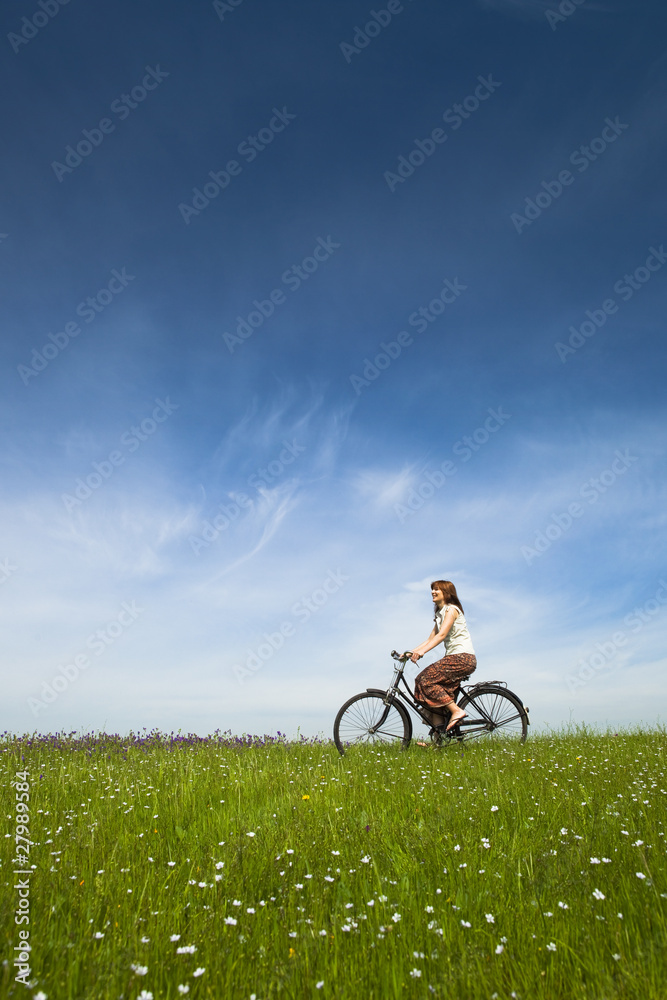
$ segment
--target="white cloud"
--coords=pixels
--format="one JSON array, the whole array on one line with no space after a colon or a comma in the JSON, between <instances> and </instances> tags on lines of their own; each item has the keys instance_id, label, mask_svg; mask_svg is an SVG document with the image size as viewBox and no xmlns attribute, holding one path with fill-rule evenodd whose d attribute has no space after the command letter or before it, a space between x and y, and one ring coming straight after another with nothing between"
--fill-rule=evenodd
<instances>
[{"instance_id":1,"label":"white cloud","mask_svg":"<svg viewBox=\"0 0 667 1000\"><path fill-rule=\"evenodd\" d=\"M660 457L645 426L624 425L625 440L643 441L640 460L548 551L528 567L519 550L576 496L582 483L605 467L617 444L613 438L598 441L594 452L542 447L550 475L523 460L541 449L507 446L501 468L479 454L402 525L394 515L393 501L402 495L386 491L398 476L390 467L362 470L339 458L331 476L314 475L305 458L299 473L253 495L253 505L197 557L188 540L212 514L212 500L194 506L166 476L150 470L134 494L109 483L70 517L50 492L0 510L0 551L18 567L0 588L0 617L13 670L7 678L0 725L16 730L108 725L117 731L149 725L203 732L215 729L286 731L298 719L304 732L328 731L339 704L361 688L387 685L391 672L390 649L405 649L426 637L433 623L429 581L445 576L457 583L479 658L478 679L504 679L531 705L533 722L557 725L571 717L600 722L620 718L618 706L629 674L645 687L654 679L649 711L660 713L665 690L661 667L663 620L658 614L637 633L631 632L616 661L624 666L571 693L565 680L582 658L590 658L634 608L654 595L660 575L639 547L648 483L652 483ZM134 600L145 611L37 721L25 702L86 646L87 636L116 617L122 602ZM287 622L295 632L268 658L259 673L239 686L234 669ZM349 579L309 616L295 612L338 570ZM612 553L618 544L637 548L632 578L619 572ZM646 699L637 699L625 720L632 723L648 712Z\"/></svg>"}]
</instances>

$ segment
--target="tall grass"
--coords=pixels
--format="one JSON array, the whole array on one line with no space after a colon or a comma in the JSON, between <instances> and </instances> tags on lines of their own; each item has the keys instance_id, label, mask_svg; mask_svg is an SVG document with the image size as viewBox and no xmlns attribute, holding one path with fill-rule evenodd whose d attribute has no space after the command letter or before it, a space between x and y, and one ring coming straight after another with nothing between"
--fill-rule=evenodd
<instances>
[{"instance_id":1,"label":"tall grass","mask_svg":"<svg viewBox=\"0 0 667 1000\"><path fill-rule=\"evenodd\" d=\"M665 732L596 733L580 730L531 739L524 745L483 744L464 749L355 750L341 758L330 743L247 737L97 736L1 737L2 811L7 818L0 873L3 958L1 994L52 1000L135 1000L139 998L345 998L429 997L492 998L663 998L667 996L665 833ZM32 881L30 899L31 987L14 982L13 954L19 940L14 918L17 901L13 861L14 773L29 770Z\"/></svg>"}]
</instances>

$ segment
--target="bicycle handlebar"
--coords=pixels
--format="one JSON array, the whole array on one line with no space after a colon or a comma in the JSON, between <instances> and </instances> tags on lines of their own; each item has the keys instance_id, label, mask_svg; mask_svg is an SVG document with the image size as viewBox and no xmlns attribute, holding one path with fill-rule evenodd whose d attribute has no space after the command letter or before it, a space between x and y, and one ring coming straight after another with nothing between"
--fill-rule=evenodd
<instances>
[{"instance_id":1,"label":"bicycle handlebar","mask_svg":"<svg viewBox=\"0 0 667 1000\"><path fill-rule=\"evenodd\" d=\"M399 654L396 650L392 650L391 655L393 659L404 662L412 656L412 651L407 651L401 654Z\"/></svg>"}]
</instances>

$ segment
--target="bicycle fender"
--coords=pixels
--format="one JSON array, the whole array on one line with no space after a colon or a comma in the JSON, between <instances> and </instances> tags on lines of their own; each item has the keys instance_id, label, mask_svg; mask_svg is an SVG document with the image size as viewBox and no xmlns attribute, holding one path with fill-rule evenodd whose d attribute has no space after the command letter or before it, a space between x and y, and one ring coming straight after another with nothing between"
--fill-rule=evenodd
<instances>
[{"instance_id":1,"label":"bicycle fender","mask_svg":"<svg viewBox=\"0 0 667 1000\"><path fill-rule=\"evenodd\" d=\"M506 687L503 688L504 692L514 697L521 706L526 715L526 721L528 725L530 725L529 710L524 704L518 694L517 694ZM475 688L486 686L494 687L493 682L487 682L475 686L467 691L466 696L474 695Z\"/></svg>"},{"instance_id":2,"label":"bicycle fender","mask_svg":"<svg viewBox=\"0 0 667 1000\"><path fill-rule=\"evenodd\" d=\"M519 695L509 689L506 689L507 693L511 695L519 702L526 712L528 711L525 707L523 702Z\"/></svg>"},{"instance_id":3,"label":"bicycle fender","mask_svg":"<svg viewBox=\"0 0 667 1000\"><path fill-rule=\"evenodd\" d=\"M383 700L386 699L387 692L386 689L368 688L366 690L367 693L379 694L378 695L382 696ZM389 703L396 701L393 697Z\"/></svg>"},{"instance_id":4,"label":"bicycle fender","mask_svg":"<svg viewBox=\"0 0 667 1000\"><path fill-rule=\"evenodd\" d=\"M526 715L526 721L527 725L530 725L529 710L524 704L521 698L517 694L510 690L506 689L509 694L510 694L518 701Z\"/></svg>"},{"instance_id":5,"label":"bicycle fender","mask_svg":"<svg viewBox=\"0 0 667 1000\"><path fill-rule=\"evenodd\" d=\"M401 700L397 698L393 697L385 704L390 705L395 704L400 710L404 711L408 721L409 733L408 742L412 739L413 729L411 716L406 706L402 705ZM387 693L387 689L367 688L365 692L379 695L385 700Z\"/></svg>"},{"instance_id":6,"label":"bicycle fender","mask_svg":"<svg viewBox=\"0 0 667 1000\"><path fill-rule=\"evenodd\" d=\"M475 691L482 687L496 687L500 686L498 682L490 681L478 683L467 689L465 693L466 698L474 695ZM508 694L516 699L525 711L529 711L525 707L523 702L519 695L505 686L502 686L502 692Z\"/></svg>"}]
</instances>

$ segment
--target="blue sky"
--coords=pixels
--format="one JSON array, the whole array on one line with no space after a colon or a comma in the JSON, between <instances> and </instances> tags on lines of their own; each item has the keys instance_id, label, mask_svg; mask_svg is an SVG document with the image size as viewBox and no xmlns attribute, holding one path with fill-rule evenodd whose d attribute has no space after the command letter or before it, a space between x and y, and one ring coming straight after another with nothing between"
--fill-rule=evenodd
<instances>
[{"instance_id":1,"label":"blue sky","mask_svg":"<svg viewBox=\"0 0 667 1000\"><path fill-rule=\"evenodd\" d=\"M3 12L4 155L0 257L3 285L0 606L5 677L0 726L14 731L94 728L329 732L337 708L350 694L389 680L389 650L416 645L431 627L430 580L444 576L458 585L478 655L477 679L502 678L525 699L538 726L664 722L666 604L664 394L666 15L658 2L547 3L535 0L356 2L121 3L107 7L21 0Z\"/></svg>"}]
</instances>

